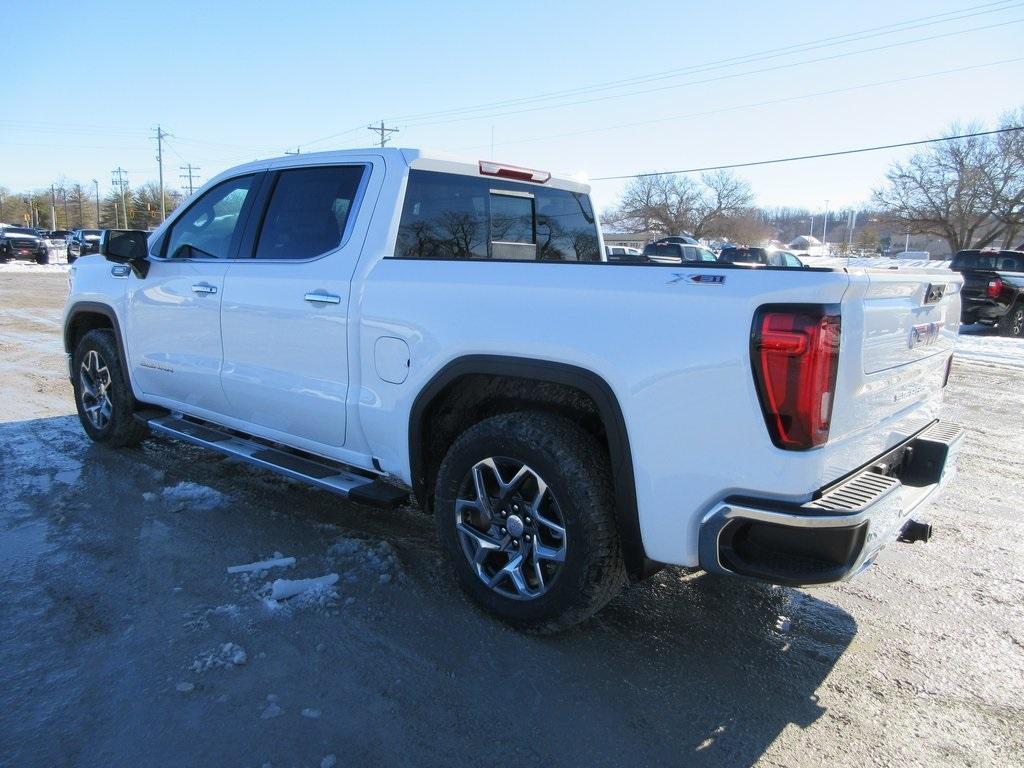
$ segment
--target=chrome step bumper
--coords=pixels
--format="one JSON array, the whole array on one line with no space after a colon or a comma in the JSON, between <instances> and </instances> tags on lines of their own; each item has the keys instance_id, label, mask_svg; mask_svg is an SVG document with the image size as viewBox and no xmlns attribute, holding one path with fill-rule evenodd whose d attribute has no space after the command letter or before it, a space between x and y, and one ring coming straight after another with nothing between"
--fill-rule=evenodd
<instances>
[{"instance_id":1,"label":"chrome step bumper","mask_svg":"<svg viewBox=\"0 0 1024 768\"><path fill-rule=\"evenodd\" d=\"M966 432L960 427L937 422L843 480L816 493L813 500L800 505L746 497L730 497L714 507L702 520L699 544L700 566L709 572L741 575L777 583L793 585L826 583L847 579L868 567L882 548L898 537L916 510L949 482L955 473L956 458Z\"/></svg>"}]
</instances>

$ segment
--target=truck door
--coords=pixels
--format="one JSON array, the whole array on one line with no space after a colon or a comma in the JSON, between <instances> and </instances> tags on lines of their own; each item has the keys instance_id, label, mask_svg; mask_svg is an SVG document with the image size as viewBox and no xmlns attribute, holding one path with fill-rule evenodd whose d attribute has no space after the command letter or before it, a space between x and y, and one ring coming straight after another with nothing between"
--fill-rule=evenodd
<instances>
[{"instance_id":1,"label":"truck door","mask_svg":"<svg viewBox=\"0 0 1024 768\"><path fill-rule=\"evenodd\" d=\"M226 274L221 314L224 360L221 380L232 416L254 426L253 432L272 439L298 438L292 444L307 442L329 446L344 446L349 375L348 370L349 288L365 234L364 226L355 237L356 212L372 175L372 163L349 162L344 164L312 165L273 171L263 211L256 212L243 251Z\"/></svg>"},{"instance_id":2,"label":"truck door","mask_svg":"<svg viewBox=\"0 0 1024 768\"><path fill-rule=\"evenodd\" d=\"M147 277L127 276L126 307L126 330L132 376L146 401L193 412L198 409L215 415L225 413L226 403L219 379L222 361L220 313L224 280L229 261L237 249L244 221L258 185L259 174L248 174L224 181L203 194L178 217L154 246Z\"/></svg>"}]
</instances>

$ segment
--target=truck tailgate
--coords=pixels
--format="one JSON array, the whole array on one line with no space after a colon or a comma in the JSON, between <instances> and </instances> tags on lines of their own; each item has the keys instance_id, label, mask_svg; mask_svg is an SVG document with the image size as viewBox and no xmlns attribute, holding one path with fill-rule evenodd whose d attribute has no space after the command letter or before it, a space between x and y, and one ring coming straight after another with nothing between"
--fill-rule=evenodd
<instances>
[{"instance_id":1,"label":"truck tailgate","mask_svg":"<svg viewBox=\"0 0 1024 768\"><path fill-rule=\"evenodd\" d=\"M830 443L842 453L841 446L857 451L861 462L892 447L936 419L948 366L959 327L961 277L947 270L899 269L850 269L851 282L842 306L843 341Z\"/></svg>"}]
</instances>

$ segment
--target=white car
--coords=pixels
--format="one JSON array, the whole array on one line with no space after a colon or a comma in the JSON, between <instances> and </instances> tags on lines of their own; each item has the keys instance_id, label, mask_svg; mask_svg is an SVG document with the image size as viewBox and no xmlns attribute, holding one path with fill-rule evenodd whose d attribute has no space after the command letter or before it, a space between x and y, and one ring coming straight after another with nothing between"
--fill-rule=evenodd
<instances>
[{"instance_id":1,"label":"white car","mask_svg":"<svg viewBox=\"0 0 1024 768\"><path fill-rule=\"evenodd\" d=\"M64 320L64 339L79 417L89 438L111 447L133 444L152 431L208 447L369 505L399 506L413 493L422 511L434 515L442 549L460 585L475 602L512 624L553 631L597 612L624 584L669 563L791 585L843 580L861 571L896 536L920 540L928 531L910 515L950 478L963 431L937 421L959 323L959 275L843 268L763 269L691 259L667 265L607 262L588 186L544 172L485 161L461 162L392 148L296 155L244 165L222 173L153 233L107 231L100 250L75 262Z\"/></svg>"}]
</instances>

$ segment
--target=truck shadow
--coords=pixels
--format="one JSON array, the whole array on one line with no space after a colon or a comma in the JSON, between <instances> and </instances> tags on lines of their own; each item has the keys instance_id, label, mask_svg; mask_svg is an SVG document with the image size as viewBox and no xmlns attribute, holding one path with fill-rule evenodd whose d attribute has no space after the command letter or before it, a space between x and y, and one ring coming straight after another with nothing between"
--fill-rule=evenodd
<instances>
[{"instance_id":1,"label":"truck shadow","mask_svg":"<svg viewBox=\"0 0 1024 768\"><path fill-rule=\"evenodd\" d=\"M669 568L627 589L594 619L557 636L518 633L478 612L460 596L441 564L431 521L411 508L382 513L339 501L331 495L223 461L211 453L171 441L152 439L136 449L113 451L87 444L73 416L0 425L6 509L50 523L41 575L25 589L82 589L82 581L114 608L95 608L98 617L115 626L121 614L131 615L139 598L128 585L144 582L161 595L177 584L209 601L240 599L224 592L224 565L286 549L310 569L324 569L324 555L333 535L386 540L396 548L404 571L396 583L366 585L350 612L303 615L290 622L255 623L243 640L250 652L265 648L267 659L218 678L225 685L295 701L315 700L325 712L341 712L343 721L304 722L305 730L268 731L250 714L209 709L210 727L232 729L252 745L253 754L234 760L246 763L277 748L297 757L311 748L310 728L323 728L324 742L344 731L354 764L480 765L678 765L743 766L755 764L787 727L805 728L824 714L816 694L857 633L854 619L840 608L805 592ZM224 505L204 510L170 509L142 496L188 479L224 494ZM142 597L153 634L182 633L182 606ZM169 725L159 732L163 753L188 763L188 750L200 747L171 737L176 722L187 733L185 709L158 712ZM78 649L52 649L53 665L108 664L100 639L85 658ZM178 658L167 673L162 660L145 655L123 662L163 676L180 675ZM14 666L43 650L30 643L8 655ZM45 639L54 629L24 625L22 634ZM93 695L84 679L80 696ZM146 734L148 720L133 729ZM213 760L209 745L199 753Z\"/></svg>"}]
</instances>

